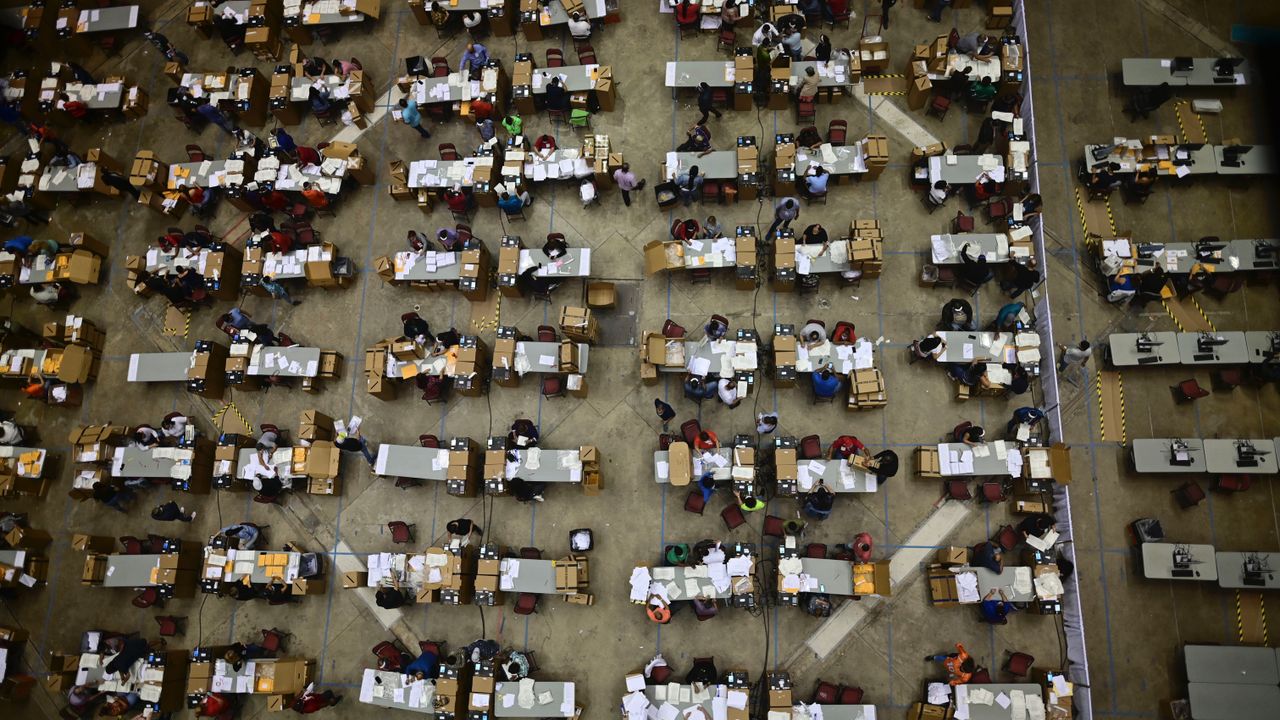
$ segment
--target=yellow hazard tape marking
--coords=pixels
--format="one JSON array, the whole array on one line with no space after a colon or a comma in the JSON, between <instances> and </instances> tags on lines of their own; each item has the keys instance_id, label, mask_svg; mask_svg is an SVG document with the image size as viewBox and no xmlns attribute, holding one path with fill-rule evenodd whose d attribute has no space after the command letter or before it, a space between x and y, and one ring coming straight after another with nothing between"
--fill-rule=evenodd
<instances>
[{"instance_id":1,"label":"yellow hazard tape marking","mask_svg":"<svg viewBox=\"0 0 1280 720\"><path fill-rule=\"evenodd\" d=\"M1244 642L1244 635L1243 618L1241 606L1241 593L1238 588L1235 592L1235 606L1238 641L1242 643Z\"/></svg>"},{"instance_id":2,"label":"yellow hazard tape marking","mask_svg":"<svg viewBox=\"0 0 1280 720\"><path fill-rule=\"evenodd\" d=\"M1100 437L1105 440L1106 436L1104 407L1102 385L1102 375L1101 371L1095 371L1095 386L1098 404L1098 418Z\"/></svg>"},{"instance_id":3,"label":"yellow hazard tape marking","mask_svg":"<svg viewBox=\"0 0 1280 720\"><path fill-rule=\"evenodd\" d=\"M1162 300L1162 305L1180 332L1185 332L1185 329L1177 317L1170 308L1167 300Z\"/></svg>"},{"instance_id":4,"label":"yellow hazard tape marking","mask_svg":"<svg viewBox=\"0 0 1280 720\"><path fill-rule=\"evenodd\" d=\"M1205 321L1211 331L1216 332L1216 329L1208 317L1207 314L1197 301L1195 300L1194 296L1188 295L1188 298Z\"/></svg>"},{"instance_id":5,"label":"yellow hazard tape marking","mask_svg":"<svg viewBox=\"0 0 1280 720\"><path fill-rule=\"evenodd\" d=\"M1265 595L1260 592L1256 593L1259 601L1259 606L1262 628L1263 637L1262 640L1263 645L1269 645L1268 629L1267 624Z\"/></svg>"},{"instance_id":6,"label":"yellow hazard tape marking","mask_svg":"<svg viewBox=\"0 0 1280 720\"><path fill-rule=\"evenodd\" d=\"M1123 380L1121 372L1116 373L1120 404L1120 428L1121 444L1127 443L1127 434L1126 409L1124 395Z\"/></svg>"},{"instance_id":7,"label":"yellow hazard tape marking","mask_svg":"<svg viewBox=\"0 0 1280 720\"><path fill-rule=\"evenodd\" d=\"M1110 195L1108 195L1104 201L1112 237L1116 236L1116 225L1113 212L1110 201Z\"/></svg>"},{"instance_id":8,"label":"yellow hazard tape marking","mask_svg":"<svg viewBox=\"0 0 1280 720\"><path fill-rule=\"evenodd\" d=\"M1093 245L1101 239L1090 235L1087 223L1082 196L1079 188L1074 188L1075 201L1083 233L1085 249L1093 249Z\"/></svg>"},{"instance_id":9,"label":"yellow hazard tape marking","mask_svg":"<svg viewBox=\"0 0 1280 720\"><path fill-rule=\"evenodd\" d=\"M243 415L233 401L227 403L212 416L212 420L215 425L219 424L223 415L229 410L233 412L235 416L242 424L246 428L246 432L252 432L252 426Z\"/></svg>"},{"instance_id":10,"label":"yellow hazard tape marking","mask_svg":"<svg viewBox=\"0 0 1280 720\"><path fill-rule=\"evenodd\" d=\"M896 78L902 78L906 77L905 74L876 74L874 75L862 75L863 79Z\"/></svg>"}]
</instances>

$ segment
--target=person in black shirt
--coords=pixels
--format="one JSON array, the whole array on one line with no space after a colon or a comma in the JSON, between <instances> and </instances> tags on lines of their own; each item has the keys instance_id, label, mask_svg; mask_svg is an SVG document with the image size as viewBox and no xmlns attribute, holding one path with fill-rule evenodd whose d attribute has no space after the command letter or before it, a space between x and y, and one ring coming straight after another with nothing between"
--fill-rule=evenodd
<instances>
[{"instance_id":1,"label":"person in black shirt","mask_svg":"<svg viewBox=\"0 0 1280 720\"><path fill-rule=\"evenodd\" d=\"M567 112L570 110L570 104L569 95L561 83L559 77L553 77L547 86L546 91L546 106L548 110Z\"/></svg>"},{"instance_id":2,"label":"person in black shirt","mask_svg":"<svg viewBox=\"0 0 1280 720\"><path fill-rule=\"evenodd\" d=\"M830 245L828 233L821 224L815 223L809 226L804 230L800 239L801 243L805 245L822 245L822 249L819 254L826 251Z\"/></svg>"},{"instance_id":3,"label":"person in black shirt","mask_svg":"<svg viewBox=\"0 0 1280 720\"><path fill-rule=\"evenodd\" d=\"M1026 263L1016 262L1008 263L1007 277L1001 283L1001 289L1007 293L1010 298L1014 298L1030 290L1040 283L1041 275L1034 267L1034 257Z\"/></svg>"},{"instance_id":4,"label":"person in black shirt","mask_svg":"<svg viewBox=\"0 0 1280 720\"><path fill-rule=\"evenodd\" d=\"M404 592L397 588L391 587L380 587L375 594L375 598L377 606L384 609L396 609L407 603Z\"/></svg>"},{"instance_id":5,"label":"person in black shirt","mask_svg":"<svg viewBox=\"0 0 1280 720\"><path fill-rule=\"evenodd\" d=\"M891 450L884 450L874 456L877 480L880 485L897 474L899 467L899 458L895 451Z\"/></svg>"},{"instance_id":6,"label":"person in black shirt","mask_svg":"<svg viewBox=\"0 0 1280 720\"><path fill-rule=\"evenodd\" d=\"M568 246L566 240L561 236L556 235L549 236L547 241L542 248L543 253L549 258L553 260L567 255Z\"/></svg>"},{"instance_id":7,"label":"person in black shirt","mask_svg":"<svg viewBox=\"0 0 1280 720\"><path fill-rule=\"evenodd\" d=\"M968 253L969 244L965 243L961 250L960 256L963 263L959 271L960 276L969 283L976 286L980 286L991 280L994 275L987 261L985 254L979 254L975 260Z\"/></svg>"},{"instance_id":8,"label":"person in black shirt","mask_svg":"<svg viewBox=\"0 0 1280 720\"><path fill-rule=\"evenodd\" d=\"M150 647L147 640L137 637L132 637L125 640L122 648L118 654L108 662L104 669L105 674L121 673L122 677L128 677L128 672L137 661L145 657L149 653Z\"/></svg>"},{"instance_id":9,"label":"person in black shirt","mask_svg":"<svg viewBox=\"0 0 1280 720\"><path fill-rule=\"evenodd\" d=\"M403 336L410 339L415 339L419 337L424 337L427 344L434 344L435 338L430 331L428 322L416 313L412 313L403 322Z\"/></svg>"},{"instance_id":10,"label":"person in black shirt","mask_svg":"<svg viewBox=\"0 0 1280 720\"><path fill-rule=\"evenodd\" d=\"M508 486L513 496L520 502L528 502L533 501L540 502L544 501L543 493L545 488L545 483L526 481L516 476L509 481Z\"/></svg>"},{"instance_id":11,"label":"person in black shirt","mask_svg":"<svg viewBox=\"0 0 1280 720\"><path fill-rule=\"evenodd\" d=\"M714 114L717 119L722 119L722 113L714 105L714 94L712 88L705 82L701 82L698 87L698 96L697 98L698 108L702 115L697 124L702 125L706 123L710 114Z\"/></svg>"}]
</instances>

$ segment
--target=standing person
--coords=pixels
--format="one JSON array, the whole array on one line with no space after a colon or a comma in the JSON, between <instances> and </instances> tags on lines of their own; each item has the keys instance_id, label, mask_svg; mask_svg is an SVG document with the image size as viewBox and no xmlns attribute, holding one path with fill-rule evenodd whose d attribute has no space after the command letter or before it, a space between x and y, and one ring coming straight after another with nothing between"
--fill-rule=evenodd
<instances>
[{"instance_id":1,"label":"standing person","mask_svg":"<svg viewBox=\"0 0 1280 720\"><path fill-rule=\"evenodd\" d=\"M199 114L209 122L214 124L230 134L235 135L235 128L228 118L213 104L202 98L196 109Z\"/></svg>"},{"instance_id":2,"label":"standing person","mask_svg":"<svg viewBox=\"0 0 1280 720\"><path fill-rule=\"evenodd\" d=\"M722 113L714 105L714 94L712 88L705 82L700 82L698 88L697 104L702 117L698 120L698 125L704 125L707 121L710 114L714 114L717 119L722 119Z\"/></svg>"},{"instance_id":3,"label":"standing person","mask_svg":"<svg viewBox=\"0 0 1280 720\"><path fill-rule=\"evenodd\" d=\"M302 301L293 299L288 290L283 284L275 280L273 274L264 274L259 281L259 285L270 294L273 299L280 299L285 301L294 306L300 305Z\"/></svg>"},{"instance_id":4,"label":"standing person","mask_svg":"<svg viewBox=\"0 0 1280 720\"><path fill-rule=\"evenodd\" d=\"M482 120L477 120L476 125L482 144L487 143L494 138L496 134L494 122L491 118L485 118Z\"/></svg>"},{"instance_id":5,"label":"standing person","mask_svg":"<svg viewBox=\"0 0 1280 720\"><path fill-rule=\"evenodd\" d=\"M154 507L151 513L152 519L160 521L173 521L190 522L196 517L196 512L186 513L185 508L180 507L175 501L170 501Z\"/></svg>"},{"instance_id":6,"label":"standing person","mask_svg":"<svg viewBox=\"0 0 1280 720\"><path fill-rule=\"evenodd\" d=\"M423 139L429 139L432 135L422 124L422 119L415 100L403 98L399 101L399 106L401 110L401 118L405 124L418 132Z\"/></svg>"},{"instance_id":7,"label":"standing person","mask_svg":"<svg viewBox=\"0 0 1280 720\"><path fill-rule=\"evenodd\" d=\"M358 428L354 432L343 437L336 442L335 446L341 450L352 452L360 452L371 466L375 465L377 456L369 447L367 439L362 436Z\"/></svg>"},{"instance_id":8,"label":"standing person","mask_svg":"<svg viewBox=\"0 0 1280 720\"><path fill-rule=\"evenodd\" d=\"M967 683L976 669L976 663L966 651L962 644L956 642L957 653L930 655L926 656L924 660L942 663L950 675L950 684L954 686Z\"/></svg>"},{"instance_id":9,"label":"standing person","mask_svg":"<svg viewBox=\"0 0 1280 720\"><path fill-rule=\"evenodd\" d=\"M677 189L686 207L688 207L699 195L705 179L700 175L700 169L697 165L693 165L687 172L683 173L676 178Z\"/></svg>"},{"instance_id":10,"label":"standing person","mask_svg":"<svg viewBox=\"0 0 1280 720\"><path fill-rule=\"evenodd\" d=\"M890 10L897 2L897 0L881 0L881 29L884 30L888 29L890 24Z\"/></svg>"},{"instance_id":11,"label":"standing person","mask_svg":"<svg viewBox=\"0 0 1280 720\"><path fill-rule=\"evenodd\" d=\"M460 539L464 545L468 543L472 534L479 536L483 535L482 528L467 518L461 518L450 521L445 528L451 535Z\"/></svg>"},{"instance_id":12,"label":"standing person","mask_svg":"<svg viewBox=\"0 0 1280 720\"><path fill-rule=\"evenodd\" d=\"M477 42L468 42L461 57L459 69L461 71L469 72L470 79L478 79L480 71L489 59L489 55L486 46Z\"/></svg>"},{"instance_id":13,"label":"standing person","mask_svg":"<svg viewBox=\"0 0 1280 720\"><path fill-rule=\"evenodd\" d=\"M176 61L185 66L190 63L187 55L179 50L161 33L152 31L144 32L144 37L154 45L168 61Z\"/></svg>"},{"instance_id":14,"label":"standing person","mask_svg":"<svg viewBox=\"0 0 1280 720\"><path fill-rule=\"evenodd\" d=\"M788 229L792 221L798 218L800 206L797 199L793 197L784 197L778 199L775 204L775 218L773 223L766 234L766 239L773 237L775 233L779 228Z\"/></svg>"},{"instance_id":15,"label":"standing person","mask_svg":"<svg viewBox=\"0 0 1280 720\"><path fill-rule=\"evenodd\" d=\"M501 125L508 135L513 137L521 134L523 127L523 120L516 110L512 109L501 121Z\"/></svg>"},{"instance_id":16,"label":"standing person","mask_svg":"<svg viewBox=\"0 0 1280 720\"><path fill-rule=\"evenodd\" d=\"M322 693L315 693L314 682L301 694L297 698L291 707L296 712L300 714L310 714L332 706L336 706L342 700L342 696L336 696L332 690L327 690Z\"/></svg>"},{"instance_id":17,"label":"standing person","mask_svg":"<svg viewBox=\"0 0 1280 720\"><path fill-rule=\"evenodd\" d=\"M129 182L125 176L113 170L102 168L100 171L100 177L105 184L123 193L128 193L133 196L135 200L140 198L141 191Z\"/></svg>"},{"instance_id":18,"label":"standing person","mask_svg":"<svg viewBox=\"0 0 1280 720\"><path fill-rule=\"evenodd\" d=\"M619 189L623 198L624 205L628 207L631 205L631 192L643 190L647 180L641 179L637 181L636 175L631 170L629 164L624 162L613 174L613 178Z\"/></svg>"},{"instance_id":19,"label":"standing person","mask_svg":"<svg viewBox=\"0 0 1280 720\"><path fill-rule=\"evenodd\" d=\"M928 0L929 10L928 19L933 22L941 22L941 17L944 10L951 5L951 0Z\"/></svg>"},{"instance_id":20,"label":"standing person","mask_svg":"<svg viewBox=\"0 0 1280 720\"><path fill-rule=\"evenodd\" d=\"M1077 380L1072 379L1072 375L1078 374L1078 370L1082 370L1092 356L1092 348L1089 342L1083 340L1075 347L1069 348L1060 344L1059 348L1060 356L1059 355L1058 371L1063 374L1073 384L1077 384ZM1073 372L1067 373L1069 367Z\"/></svg>"},{"instance_id":21,"label":"standing person","mask_svg":"<svg viewBox=\"0 0 1280 720\"><path fill-rule=\"evenodd\" d=\"M109 482L97 481L92 485L92 492L94 499L120 512L124 513L128 511L127 504L133 500L134 496L133 492L126 488L118 488Z\"/></svg>"},{"instance_id":22,"label":"standing person","mask_svg":"<svg viewBox=\"0 0 1280 720\"><path fill-rule=\"evenodd\" d=\"M660 399L655 398L654 403L656 412L663 425L663 429L666 429L670 421L676 417L676 410L669 404Z\"/></svg>"}]
</instances>

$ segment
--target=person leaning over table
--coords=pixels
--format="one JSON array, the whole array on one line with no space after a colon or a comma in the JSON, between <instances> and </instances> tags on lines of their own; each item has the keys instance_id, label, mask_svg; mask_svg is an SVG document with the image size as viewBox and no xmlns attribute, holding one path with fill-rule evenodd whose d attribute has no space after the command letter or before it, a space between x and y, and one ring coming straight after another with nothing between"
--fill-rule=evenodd
<instances>
[{"instance_id":1,"label":"person leaning over table","mask_svg":"<svg viewBox=\"0 0 1280 720\"><path fill-rule=\"evenodd\" d=\"M993 588L984 597L979 607L981 617L984 622L994 625L1006 624L1008 615L1017 611L1016 606L1007 599L1003 588ZM999 600L993 598L998 594Z\"/></svg>"},{"instance_id":2,"label":"person leaning over table","mask_svg":"<svg viewBox=\"0 0 1280 720\"><path fill-rule=\"evenodd\" d=\"M820 520L827 519L831 514L834 504L835 495L826 485L824 481L820 478L812 489L805 495L803 503L803 511L806 516Z\"/></svg>"},{"instance_id":3,"label":"person leaning over table","mask_svg":"<svg viewBox=\"0 0 1280 720\"><path fill-rule=\"evenodd\" d=\"M823 166L814 163L810 165L804 176L798 179L802 184L803 194L810 200L823 197L827 194L830 174Z\"/></svg>"},{"instance_id":4,"label":"person leaning over table","mask_svg":"<svg viewBox=\"0 0 1280 720\"><path fill-rule=\"evenodd\" d=\"M988 34L977 32L973 32L962 36L957 41L955 47L956 51L970 56L976 60L987 60L995 55L995 46Z\"/></svg>"},{"instance_id":5,"label":"person leaning over table","mask_svg":"<svg viewBox=\"0 0 1280 720\"><path fill-rule=\"evenodd\" d=\"M723 237L723 227L714 215L708 215L702 229L701 237L714 239Z\"/></svg>"},{"instance_id":6,"label":"person leaning over table","mask_svg":"<svg viewBox=\"0 0 1280 720\"><path fill-rule=\"evenodd\" d=\"M673 7L676 22L678 26L691 27L696 27L700 21L700 7L687 0L679 0L681 1Z\"/></svg>"},{"instance_id":7,"label":"person leaning over table","mask_svg":"<svg viewBox=\"0 0 1280 720\"><path fill-rule=\"evenodd\" d=\"M1034 536L1038 538L1042 538L1051 531L1056 530L1057 525L1056 520L1052 515L1045 513L1035 513L1025 518L1016 526L1016 530L1022 534L1024 538Z\"/></svg>"},{"instance_id":8,"label":"person leaning over table","mask_svg":"<svg viewBox=\"0 0 1280 720\"><path fill-rule=\"evenodd\" d=\"M830 246L830 242L828 233L822 225L817 222L806 227L800 238L800 242L804 245L821 245L819 255L826 253Z\"/></svg>"},{"instance_id":9,"label":"person leaning over table","mask_svg":"<svg viewBox=\"0 0 1280 720\"><path fill-rule=\"evenodd\" d=\"M828 459L846 460L852 456L857 455L863 457L870 457L870 453L866 447L856 436L850 435L841 435L831 445L828 452Z\"/></svg>"},{"instance_id":10,"label":"person leaning over table","mask_svg":"<svg viewBox=\"0 0 1280 720\"><path fill-rule=\"evenodd\" d=\"M330 201L326 193L309 182L304 182L301 194L309 206L315 209L324 209L330 207Z\"/></svg>"},{"instance_id":11,"label":"person leaning over table","mask_svg":"<svg viewBox=\"0 0 1280 720\"><path fill-rule=\"evenodd\" d=\"M713 152L711 131L704 125L695 124L686 131L686 141L677 147L677 152L686 152L697 153L700 158Z\"/></svg>"},{"instance_id":12,"label":"person leaning over table","mask_svg":"<svg viewBox=\"0 0 1280 720\"><path fill-rule=\"evenodd\" d=\"M1023 327L1020 317L1025 308L1025 304L1021 302L1013 302L1005 304L1001 307L997 314L994 324L996 330L1002 332L1010 332L1024 328Z\"/></svg>"},{"instance_id":13,"label":"person leaning over table","mask_svg":"<svg viewBox=\"0 0 1280 720\"><path fill-rule=\"evenodd\" d=\"M694 445L695 449L705 452L714 452L720 447L717 435L714 431L708 430L702 430L694 440Z\"/></svg>"},{"instance_id":14,"label":"person leaning over table","mask_svg":"<svg viewBox=\"0 0 1280 720\"><path fill-rule=\"evenodd\" d=\"M994 573L998 574L1002 572L1003 568L1003 550L999 545L991 541L987 541L976 546L973 552L973 565L984 568Z\"/></svg>"},{"instance_id":15,"label":"person leaning over table","mask_svg":"<svg viewBox=\"0 0 1280 720\"><path fill-rule=\"evenodd\" d=\"M967 445L974 446L984 443L985 434L985 430L982 426L971 424L962 430L957 428L958 432L953 434L953 442L961 442Z\"/></svg>"},{"instance_id":16,"label":"person leaning over table","mask_svg":"<svg viewBox=\"0 0 1280 720\"><path fill-rule=\"evenodd\" d=\"M375 601L378 607L390 610L400 608L408 602L404 592L397 587L388 587L384 586L379 588L375 593Z\"/></svg>"},{"instance_id":17,"label":"person leaning over table","mask_svg":"<svg viewBox=\"0 0 1280 720\"><path fill-rule=\"evenodd\" d=\"M694 200L699 197L704 182L704 178L700 173L700 169L698 165L693 165L685 172L678 175L675 181L679 193L686 207L690 206Z\"/></svg>"},{"instance_id":18,"label":"person leaning over table","mask_svg":"<svg viewBox=\"0 0 1280 720\"><path fill-rule=\"evenodd\" d=\"M815 126L807 126L800 131L796 138L796 143L798 146L805 147L815 151L825 142Z\"/></svg>"},{"instance_id":19,"label":"person leaning over table","mask_svg":"<svg viewBox=\"0 0 1280 720\"><path fill-rule=\"evenodd\" d=\"M1027 257L1026 262L1014 262L1006 263L1005 278L1000 281L1001 290L1007 293L1010 298L1014 298L1031 290L1038 285L1041 279L1041 274L1036 268L1038 262L1035 256Z\"/></svg>"},{"instance_id":20,"label":"person leaning over table","mask_svg":"<svg viewBox=\"0 0 1280 720\"><path fill-rule=\"evenodd\" d=\"M522 133L523 125L523 120L516 110L512 109L501 121L501 125L509 136L517 136Z\"/></svg>"},{"instance_id":21,"label":"person leaning over table","mask_svg":"<svg viewBox=\"0 0 1280 720\"><path fill-rule=\"evenodd\" d=\"M797 90L797 96L800 101L812 101L818 93L820 81L813 66L808 66L800 79Z\"/></svg>"},{"instance_id":22,"label":"person leaning over table","mask_svg":"<svg viewBox=\"0 0 1280 720\"><path fill-rule=\"evenodd\" d=\"M799 340L806 348L811 349L821 345L827 341L828 337L826 329L820 322L810 322L800 328Z\"/></svg>"},{"instance_id":23,"label":"person leaning over table","mask_svg":"<svg viewBox=\"0 0 1280 720\"><path fill-rule=\"evenodd\" d=\"M570 98L569 94L563 85L558 75L551 78L546 87L545 94L545 103L548 110L566 113L570 112Z\"/></svg>"},{"instance_id":24,"label":"person leaning over table","mask_svg":"<svg viewBox=\"0 0 1280 720\"><path fill-rule=\"evenodd\" d=\"M718 379L716 385L719 398L723 403L731 409L737 407L741 402L738 392L736 378L728 377Z\"/></svg>"},{"instance_id":25,"label":"person leaning over table","mask_svg":"<svg viewBox=\"0 0 1280 720\"><path fill-rule=\"evenodd\" d=\"M971 257L968 251L969 243L964 243L959 254L962 264L958 271L958 275L967 282L975 286L981 286L993 279L994 274L988 263L986 255L982 252L975 258Z\"/></svg>"},{"instance_id":26,"label":"person leaning over table","mask_svg":"<svg viewBox=\"0 0 1280 720\"><path fill-rule=\"evenodd\" d=\"M997 95L997 89L989 76L983 76L981 79L971 84L969 91L969 97L974 100L982 102L986 102L991 100Z\"/></svg>"},{"instance_id":27,"label":"person leaning over table","mask_svg":"<svg viewBox=\"0 0 1280 720\"><path fill-rule=\"evenodd\" d=\"M568 253L568 245L564 238L560 236L549 236L547 241L542 248L542 252L549 258L553 260L566 256Z\"/></svg>"},{"instance_id":28,"label":"person leaning over table","mask_svg":"<svg viewBox=\"0 0 1280 720\"><path fill-rule=\"evenodd\" d=\"M740 509L746 512L753 512L761 510L766 507L766 503L753 495L748 495L744 498L737 488L733 490L735 498L739 504Z\"/></svg>"},{"instance_id":29,"label":"person leaning over table","mask_svg":"<svg viewBox=\"0 0 1280 720\"><path fill-rule=\"evenodd\" d=\"M469 71L471 79L477 79L480 72L483 67L489 60L489 54L485 45L477 42L468 42L461 57L459 67L459 71Z\"/></svg>"},{"instance_id":30,"label":"person leaning over table","mask_svg":"<svg viewBox=\"0 0 1280 720\"><path fill-rule=\"evenodd\" d=\"M825 366L819 371L811 374L813 390L817 398L824 399L830 399L835 397L841 386L841 382L829 366Z\"/></svg>"}]
</instances>

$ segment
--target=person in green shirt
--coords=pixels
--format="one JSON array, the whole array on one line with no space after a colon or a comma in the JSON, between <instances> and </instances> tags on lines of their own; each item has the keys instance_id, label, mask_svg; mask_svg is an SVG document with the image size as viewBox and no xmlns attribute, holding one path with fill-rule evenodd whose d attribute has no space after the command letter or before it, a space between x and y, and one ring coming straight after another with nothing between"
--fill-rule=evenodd
<instances>
[{"instance_id":1,"label":"person in green shirt","mask_svg":"<svg viewBox=\"0 0 1280 720\"><path fill-rule=\"evenodd\" d=\"M501 122L502 126L507 133L512 136L520 135L522 131L523 121L521 117L516 113L512 112L505 117Z\"/></svg>"},{"instance_id":2,"label":"person in green shirt","mask_svg":"<svg viewBox=\"0 0 1280 720\"><path fill-rule=\"evenodd\" d=\"M970 95L973 99L984 102L992 100L995 96L997 91L990 77L984 76L981 80L973 83L970 88Z\"/></svg>"},{"instance_id":3,"label":"person in green shirt","mask_svg":"<svg viewBox=\"0 0 1280 720\"><path fill-rule=\"evenodd\" d=\"M754 512L766 508L766 503L753 495L749 495L744 499L742 495L736 490L734 490L735 497L739 503L741 509L745 512Z\"/></svg>"}]
</instances>

